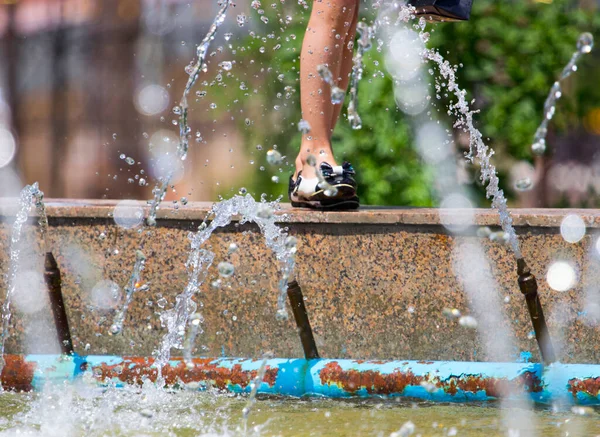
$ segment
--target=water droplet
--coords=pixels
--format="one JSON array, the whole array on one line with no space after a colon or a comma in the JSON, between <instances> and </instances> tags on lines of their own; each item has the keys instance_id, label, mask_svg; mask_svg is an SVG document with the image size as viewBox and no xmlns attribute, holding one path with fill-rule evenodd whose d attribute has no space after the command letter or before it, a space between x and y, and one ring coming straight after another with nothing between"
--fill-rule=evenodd
<instances>
[{"instance_id":1,"label":"water droplet","mask_svg":"<svg viewBox=\"0 0 600 437\"><path fill-rule=\"evenodd\" d=\"M230 40L233 35L233 33L225 33L224 36L225 40L228 41Z\"/></svg>"},{"instance_id":2,"label":"water droplet","mask_svg":"<svg viewBox=\"0 0 600 437\"><path fill-rule=\"evenodd\" d=\"M265 219L269 219L273 217L273 209L267 204L260 204L257 209L257 214L256 212L257 217Z\"/></svg>"},{"instance_id":3,"label":"water droplet","mask_svg":"<svg viewBox=\"0 0 600 437\"><path fill-rule=\"evenodd\" d=\"M478 323L476 319L474 317L470 316L466 315L468 316L464 316L460 317L459 322L460 325L467 328L473 329L477 328Z\"/></svg>"},{"instance_id":4,"label":"water droplet","mask_svg":"<svg viewBox=\"0 0 600 437\"><path fill-rule=\"evenodd\" d=\"M308 121L301 119L298 123L298 130L304 135L308 134L310 131L311 127Z\"/></svg>"},{"instance_id":5,"label":"water droplet","mask_svg":"<svg viewBox=\"0 0 600 437\"><path fill-rule=\"evenodd\" d=\"M113 140L116 140L117 138L117 134L115 133L114 132L112 136Z\"/></svg>"},{"instance_id":6,"label":"water droplet","mask_svg":"<svg viewBox=\"0 0 600 437\"><path fill-rule=\"evenodd\" d=\"M307 158L307 163L309 166L316 167L316 158L314 155L310 154Z\"/></svg>"},{"instance_id":7,"label":"water droplet","mask_svg":"<svg viewBox=\"0 0 600 437\"><path fill-rule=\"evenodd\" d=\"M282 160L282 155L276 150L270 149L267 153L267 158L266 156L267 162L271 165L277 165L281 164Z\"/></svg>"},{"instance_id":8,"label":"water droplet","mask_svg":"<svg viewBox=\"0 0 600 437\"><path fill-rule=\"evenodd\" d=\"M126 155L124 154L120 154L120 156L119 156L121 160L125 160L126 159Z\"/></svg>"},{"instance_id":9,"label":"water droplet","mask_svg":"<svg viewBox=\"0 0 600 437\"><path fill-rule=\"evenodd\" d=\"M291 253L295 253L297 251L297 247L298 241L296 237L292 236L288 236L285 241L285 246Z\"/></svg>"},{"instance_id":10,"label":"water droplet","mask_svg":"<svg viewBox=\"0 0 600 437\"><path fill-rule=\"evenodd\" d=\"M248 191L247 190L245 187L241 187L238 192L241 195L246 195Z\"/></svg>"},{"instance_id":11,"label":"water droplet","mask_svg":"<svg viewBox=\"0 0 600 437\"><path fill-rule=\"evenodd\" d=\"M272 182L277 183L279 182L279 177L277 176L272 176L271 179Z\"/></svg>"},{"instance_id":12,"label":"water droplet","mask_svg":"<svg viewBox=\"0 0 600 437\"><path fill-rule=\"evenodd\" d=\"M173 106L172 112L177 115L181 115L182 113L182 108L179 106L175 106L174 108Z\"/></svg>"},{"instance_id":13,"label":"water droplet","mask_svg":"<svg viewBox=\"0 0 600 437\"><path fill-rule=\"evenodd\" d=\"M517 191L527 191L531 189L533 185L533 181L529 177L525 177L525 178L520 179L515 182L514 187Z\"/></svg>"},{"instance_id":14,"label":"water droplet","mask_svg":"<svg viewBox=\"0 0 600 437\"><path fill-rule=\"evenodd\" d=\"M135 160L131 157L127 157L126 160L125 160L128 165L133 165L135 164Z\"/></svg>"},{"instance_id":15,"label":"water droplet","mask_svg":"<svg viewBox=\"0 0 600 437\"><path fill-rule=\"evenodd\" d=\"M593 40L593 36L590 32L585 32L580 35L577 44L577 48L580 53L585 54L590 53L593 47L594 42Z\"/></svg>"},{"instance_id":16,"label":"water droplet","mask_svg":"<svg viewBox=\"0 0 600 437\"><path fill-rule=\"evenodd\" d=\"M231 61L224 61L219 64L219 65L222 69L226 71L230 71L232 69L232 65L233 65Z\"/></svg>"},{"instance_id":17,"label":"water droplet","mask_svg":"<svg viewBox=\"0 0 600 437\"><path fill-rule=\"evenodd\" d=\"M322 64L321 64L317 66L317 71L320 77L327 83L331 85L333 85L333 76L331 72L326 65Z\"/></svg>"},{"instance_id":18,"label":"water droplet","mask_svg":"<svg viewBox=\"0 0 600 437\"><path fill-rule=\"evenodd\" d=\"M458 309L454 308L445 308L442 310L442 314L447 318L450 319L459 318L461 315L460 311Z\"/></svg>"},{"instance_id":19,"label":"water droplet","mask_svg":"<svg viewBox=\"0 0 600 437\"><path fill-rule=\"evenodd\" d=\"M531 148L533 153L537 155L542 155L545 153L546 149L546 144L545 139L540 139L533 144Z\"/></svg>"},{"instance_id":20,"label":"water droplet","mask_svg":"<svg viewBox=\"0 0 600 437\"><path fill-rule=\"evenodd\" d=\"M218 270L219 274L223 277L230 277L234 272L235 270L234 265L228 262L220 262L218 265Z\"/></svg>"},{"instance_id":21,"label":"water droplet","mask_svg":"<svg viewBox=\"0 0 600 437\"><path fill-rule=\"evenodd\" d=\"M238 245L234 242L233 242L229 244L228 251L230 254L238 250Z\"/></svg>"},{"instance_id":22,"label":"water droplet","mask_svg":"<svg viewBox=\"0 0 600 437\"><path fill-rule=\"evenodd\" d=\"M331 100L332 104L339 104L343 103L345 95L345 91L340 88L334 85L331 89Z\"/></svg>"},{"instance_id":23,"label":"water droplet","mask_svg":"<svg viewBox=\"0 0 600 437\"><path fill-rule=\"evenodd\" d=\"M216 103L212 103L209 105L211 109L215 109L217 108L217 104Z\"/></svg>"},{"instance_id":24,"label":"water droplet","mask_svg":"<svg viewBox=\"0 0 600 437\"><path fill-rule=\"evenodd\" d=\"M362 121L358 113L349 113L348 116L348 120L350 123L352 129L355 130L360 130L362 127Z\"/></svg>"},{"instance_id":25,"label":"water droplet","mask_svg":"<svg viewBox=\"0 0 600 437\"><path fill-rule=\"evenodd\" d=\"M276 313L276 320L281 321L287 320L288 319L288 315L287 310L283 309L279 309Z\"/></svg>"},{"instance_id":26,"label":"water droplet","mask_svg":"<svg viewBox=\"0 0 600 437\"><path fill-rule=\"evenodd\" d=\"M265 16L261 16L261 18L260 18L263 23L267 24L269 23L269 19Z\"/></svg>"}]
</instances>

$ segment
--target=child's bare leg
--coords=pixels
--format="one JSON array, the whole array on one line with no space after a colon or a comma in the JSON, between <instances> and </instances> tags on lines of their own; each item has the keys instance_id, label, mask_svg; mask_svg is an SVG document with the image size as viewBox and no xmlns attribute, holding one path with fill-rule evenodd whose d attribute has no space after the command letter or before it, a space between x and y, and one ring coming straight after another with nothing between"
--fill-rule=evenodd
<instances>
[{"instance_id":1,"label":"child's bare leg","mask_svg":"<svg viewBox=\"0 0 600 437\"><path fill-rule=\"evenodd\" d=\"M302 117L312 126L310 132L303 136L300 151L296 160L296 171L294 179L301 170L305 178L316 178L315 169L307 163L307 157L314 154L318 166L321 162L326 161L332 165L337 165L334 158L330 140L331 132L331 123L334 116L334 106L331 102L330 86L321 79L317 71L317 65L326 64L336 80L340 73L344 54L347 50L347 41L349 31L358 7L358 0L315 0L308 26L303 42L301 57L300 76Z\"/></svg>"},{"instance_id":2,"label":"child's bare leg","mask_svg":"<svg viewBox=\"0 0 600 437\"><path fill-rule=\"evenodd\" d=\"M347 90L352 71L354 50L352 47L355 39L357 22L358 22L359 10L357 5L350 28L343 46L343 58L338 78L338 85L342 90ZM332 133L337 123L342 109L342 105L335 105L333 111L333 116L330 125L330 132Z\"/></svg>"}]
</instances>

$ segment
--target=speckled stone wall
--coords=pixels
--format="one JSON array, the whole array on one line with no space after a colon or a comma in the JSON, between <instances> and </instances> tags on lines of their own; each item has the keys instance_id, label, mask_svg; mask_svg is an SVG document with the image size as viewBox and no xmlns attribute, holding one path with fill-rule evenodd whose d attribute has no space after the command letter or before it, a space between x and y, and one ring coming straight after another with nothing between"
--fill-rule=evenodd
<instances>
[{"instance_id":1,"label":"speckled stone wall","mask_svg":"<svg viewBox=\"0 0 600 437\"><path fill-rule=\"evenodd\" d=\"M476 235L477 226L498 224L493 211L476 210L474 225L455 236L442 226L438 211L430 209L370 209L345 213L291 212L287 225L299 241L296 276L302 288L321 356L332 358L454 360L519 360L531 352L533 361L539 359L524 302L517 285L515 260L507 247ZM50 228L47 243L62 271L64 296L76 349L79 353L141 355L152 354L164 333L158 316L163 307L170 308L188 280L185 265L189 244L187 236L205 217L209 204L190 204L177 210L161 208L157 228L141 232L119 228L110 217L114 202L49 201ZM217 256L197 301L203 302L204 333L197 338L196 355L256 357L269 350L282 357L300 357L302 352L293 321L279 322L275 320L278 266L255 225L234 223L214 234L207 245ZM600 265L595 247L600 212L592 210L513 210L523 253L538 280L545 311L562 362L598 363L600 328L589 312L588 302L600 302ZM58 351L50 313L43 291L30 277L25 293L16 300L7 352L39 352ZM115 311L93 308L91 290L100 280L110 280L124 287L134 263L134 253L142 241L147 260L142 280L150 289L135 293L121 336L108 335ZM557 259L572 262L579 274L577 286L566 293L551 290L544 279L549 265ZM42 243L33 220L25 226L21 271L42 271ZM0 200L0 290L5 294L10 225L14 219L14 204ZM564 241L559 232L560 221L568 213L580 214L589 227L583 240L573 245ZM477 318L479 329L466 328L443 315L443 308L456 308ZM216 289L209 284L218 277L216 263L229 259L235 266L235 274ZM240 250L228 256L229 243L236 242ZM457 210L443 221L462 216Z\"/></svg>"}]
</instances>

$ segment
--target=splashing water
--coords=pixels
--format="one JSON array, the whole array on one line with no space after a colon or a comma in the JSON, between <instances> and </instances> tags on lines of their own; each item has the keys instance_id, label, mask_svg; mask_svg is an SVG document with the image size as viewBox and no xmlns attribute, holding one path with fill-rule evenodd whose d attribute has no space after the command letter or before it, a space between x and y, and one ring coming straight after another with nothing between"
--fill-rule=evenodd
<instances>
[{"instance_id":1,"label":"splashing water","mask_svg":"<svg viewBox=\"0 0 600 437\"><path fill-rule=\"evenodd\" d=\"M507 208L507 202L503 192L499 187L499 181L495 167L490 160L495 152L484 143L481 132L474 126L473 115L477 112L471 110L466 97L466 91L458 86L454 67L437 51L429 48L425 48L423 54L424 59L432 61L438 66L440 74L444 81L436 80L436 88L439 92L444 87L456 97L457 101L449 104L449 113L454 114L456 118L454 128L461 128L468 133L470 138L469 151L466 155L467 160L473 163L478 162L481 170L479 179L486 188L486 197L492 200L492 207L498 211L501 226L505 234L516 258L521 258L521 253L518 240L512 222L512 218ZM420 19L421 29L420 36L426 42L428 38L424 31L425 19Z\"/></svg>"},{"instance_id":2,"label":"splashing water","mask_svg":"<svg viewBox=\"0 0 600 437\"><path fill-rule=\"evenodd\" d=\"M340 88L336 85L334 80L333 75L327 66L323 64L317 65L317 71L322 80L330 86L331 100L332 104L339 104L343 103L345 95L345 91Z\"/></svg>"},{"instance_id":3,"label":"splashing water","mask_svg":"<svg viewBox=\"0 0 600 437\"><path fill-rule=\"evenodd\" d=\"M470 148L465 157L472 163L478 162L481 170L480 177L481 182L486 188L486 197L492 200L492 207L497 210L500 218L500 224L507 237L516 258L521 258L519 243L512 222L512 218L507 208L507 203L503 191L499 187L499 181L495 167L490 160L494 153L484 142L480 131L474 126L473 117L474 111L470 110L469 104L466 99L466 90L461 90L456 82L455 71L451 64L438 52L432 49L426 48L424 54L425 58L437 64L441 75L445 81L441 84L435 85L441 88L444 87L457 98L457 102L449 104L449 112L453 113L457 119L453 127L460 127L470 135Z\"/></svg>"},{"instance_id":4,"label":"splashing water","mask_svg":"<svg viewBox=\"0 0 600 437\"><path fill-rule=\"evenodd\" d=\"M371 41L376 30L375 26L369 26L363 22L359 22L357 25L357 29L358 37L357 42L358 46L353 61L353 65L351 77L350 94L350 99L347 110L348 121L353 129L357 130L362 128L362 121L357 111L358 101L358 86L363 74L363 58L364 52L369 50L372 46Z\"/></svg>"},{"instance_id":5,"label":"splashing water","mask_svg":"<svg viewBox=\"0 0 600 437\"><path fill-rule=\"evenodd\" d=\"M0 340L0 374L5 364L3 357L5 348L5 342L9 332L9 325L11 318L11 302L17 286L16 279L18 273L21 249L20 245L21 239L22 229L28 218L28 212L34 204L39 217L38 221L45 246L45 238L47 233L48 223L45 207L43 200L44 196L43 192L39 190L38 182L24 187L20 193L19 200L19 206L15 221L12 227L9 252L10 256L10 265L7 280L8 286L2 309L2 332Z\"/></svg>"},{"instance_id":6,"label":"splashing water","mask_svg":"<svg viewBox=\"0 0 600 437\"><path fill-rule=\"evenodd\" d=\"M202 322L203 324L203 319L202 315L198 313L193 313L190 318L190 327L187 338L185 342L183 357L185 362L188 367L193 367L192 354L195 342L197 335L203 333L203 329L201 327Z\"/></svg>"},{"instance_id":7,"label":"splashing water","mask_svg":"<svg viewBox=\"0 0 600 437\"><path fill-rule=\"evenodd\" d=\"M186 73L190 74L179 105L181 111L179 119L180 141L178 148L178 155L181 160L185 160L187 156L189 145L189 140L188 136L191 130L188 124L188 108L187 97L198 79L201 72L207 72L207 67L205 60L211 42L214 38L219 26L224 22L226 14L231 3L231 0L225 0L222 5L202 42L197 46L196 53L197 60L193 65L186 68Z\"/></svg>"},{"instance_id":8,"label":"splashing water","mask_svg":"<svg viewBox=\"0 0 600 437\"><path fill-rule=\"evenodd\" d=\"M521 254L518 240L512 224L512 218L507 208L507 204L503 191L499 187L499 181L495 167L491 164L490 160L494 153L483 141L482 134L474 125L473 116L476 112L471 110L466 97L466 90L461 90L456 81L456 67L452 66L438 51L423 46L420 55L423 61L433 61L438 67L442 82L437 76L435 86L438 96L444 88L456 97L457 101L450 103L448 113L457 117L453 128L461 128L469 134L470 142L469 151L466 155L466 159L471 162L478 162L481 169L480 180L486 188L486 197L492 200L492 207L497 210L500 218L500 224L516 257L520 258ZM377 19L376 27L389 30L388 34L393 35L389 29L416 19L416 10L413 6L390 3L382 10ZM415 27L418 31L419 38L425 43L429 40L429 33L425 32L426 21L422 16ZM392 12L397 10L396 21L392 21Z\"/></svg>"},{"instance_id":9,"label":"splashing water","mask_svg":"<svg viewBox=\"0 0 600 437\"><path fill-rule=\"evenodd\" d=\"M255 378L254 379L251 384L251 391L245 406L242 411L242 415L244 420L244 427L246 428L247 424L247 420L256 401L256 397L258 390L264 379L267 369L267 361L274 356L272 352L266 352L263 356L263 360Z\"/></svg>"},{"instance_id":10,"label":"splashing water","mask_svg":"<svg viewBox=\"0 0 600 437\"><path fill-rule=\"evenodd\" d=\"M144 268L146 258L140 250L136 250L136 258L133 270L128 283L125 289L126 294L125 298L125 302L122 308L117 313L109 332L114 335L121 333L123 328L123 324L130 304L132 300L134 292L141 289L147 289L148 286L140 284L141 272Z\"/></svg>"},{"instance_id":11,"label":"splashing water","mask_svg":"<svg viewBox=\"0 0 600 437\"><path fill-rule=\"evenodd\" d=\"M593 47L593 38L592 34L587 32L580 35L577 44L577 49L573 54L567 65L563 69L559 78L552 86L544 104L544 116L542 121L534 135L533 143L531 147L532 152L537 155L542 155L546 150L546 140L548 124L552 119L555 113L557 100L562 96L561 82L568 78L571 74L577 70L577 60L584 54L590 53Z\"/></svg>"},{"instance_id":12,"label":"splashing water","mask_svg":"<svg viewBox=\"0 0 600 437\"><path fill-rule=\"evenodd\" d=\"M179 105L175 107L174 112L180 115L179 119L180 139L177 149L178 158L183 161L187 156L189 145L189 140L188 136L191 130L188 124L188 108L187 97L198 79L201 72L207 71L205 60L210 43L214 39L219 26L224 22L227 11L231 4L231 0L225 0L202 42L196 48L196 62L186 68L189 77ZM126 312L133 295L136 290L135 284L138 282L145 258L139 249L136 253L136 259L129 283L126 289L127 293L125 306L116 316L110 331L113 335L121 333ZM175 170L170 168L165 176L160 177L158 182L152 190L153 199L149 201L150 209L146 221L147 226L155 226L157 212L160 202L164 199ZM140 260L140 254L144 259Z\"/></svg>"},{"instance_id":13,"label":"splashing water","mask_svg":"<svg viewBox=\"0 0 600 437\"><path fill-rule=\"evenodd\" d=\"M281 278L278 284L277 319L284 320L288 318L286 306L287 286L288 280L292 276L295 264L296 244L296 238L287 235L275 221L285 219L285 215L276 217L273 212L280 207L277 202L257 202L249 193L244 196L238 195L218 203L213 206L205 221L194 235L190 233L191 251L186 264L188 272L188 283L182 293L176 297L176 302L174 308L164 312L161 316L161 323L168 331L163 338L156 354L156 366L160 369L169 362L171 348L184 349L185 330L188 325L191 316L196 310L198 305L192 299L198 293L208 274L208 268L212 265L215 255L202 247L216 229L227 226L235 216L241 216L240 224L251 222L256 223L265 238L267 247L273 251L277 260L281 263ZM198 325L198 333L203 333L202 328Z\"/></svg>"},{"instance_id":14,"label":"splashing water","mask_svg":"<svg viewBox=\"0 0 600 437\"><path fill-rule=\"evenodd\" d=\"M222 5L202 42L196 47L196 62L186 67L186 73L188 73L189 77L179 104L176 108L175 113L179 115L179 135L180 139L177 150L177 155L180 160L186 160L189 147L189 136L191 129L188 123L188 106L187 97L200 76L200 72L206 72L208 68L205 61L211 41L214 40L217 31L220 25L224 22L228 9L231 4L231 0L225 0ZM159 182L152 191L154 197L151 201L149 214L146 221L149 226L154 226L156 223L156 214L160 203L164 198L171 180L174 174L174 170L169 170L166 176L159 178Z\"/></svg>"}]
</instances>

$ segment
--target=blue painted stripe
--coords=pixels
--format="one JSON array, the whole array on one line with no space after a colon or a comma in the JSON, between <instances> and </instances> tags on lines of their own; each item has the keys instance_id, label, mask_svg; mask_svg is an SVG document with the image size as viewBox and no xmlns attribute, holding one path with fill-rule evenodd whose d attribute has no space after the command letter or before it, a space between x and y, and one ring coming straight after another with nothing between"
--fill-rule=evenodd
<instances>
[{"instance_id":1,"label":"blue painted stripe","mask_svg":"<svg viewBox=\"0 0 600 437\"><path fill-rule=\"evenodd\" d=\"M557 363L545 368L538 363L494 363L480 362L364 361L321 359L310 360L298 359L271 359L267 361L268 368L277 369L275 382L272 386L264 381L259 389L260 393L288 396L321 396L335 398L355 396L379 396L383 393L389 396L400 396L446 402L488 401L497 398L492 395L497 387L507 382L516 381L520 384L535 386L536 390L527 393L534 402L547 403L556 400L581 404L600 404L600 395L597 391L600 387L600 365ZM125 365L134 368L139 365L129 362L118 356L63 357L56 355L27 355L24 360L36 366L32 383L35 390L41 390L46 383L55 383L73 379L83 374L87 364L87 371L96 367ZM232 358L217 358L208 362L213 369L233 370L235 366L243 372L257 372L263 360ZM250 386L228 383L226 388L233 392L249 392ZM573 390L573 381L586 381L586 386L592 393L581 390ZM124 384L115 376L110 382L105 380L104 384L112 383L118 386ZM181 366L181 361L174 360L169 363L174 367ZM511 392L508 397L518 397L519 393ZM362 385L356 388L352 384L357 381ZM441 388L431 390L436 385Z\"/></svg>"}]
</instances>

